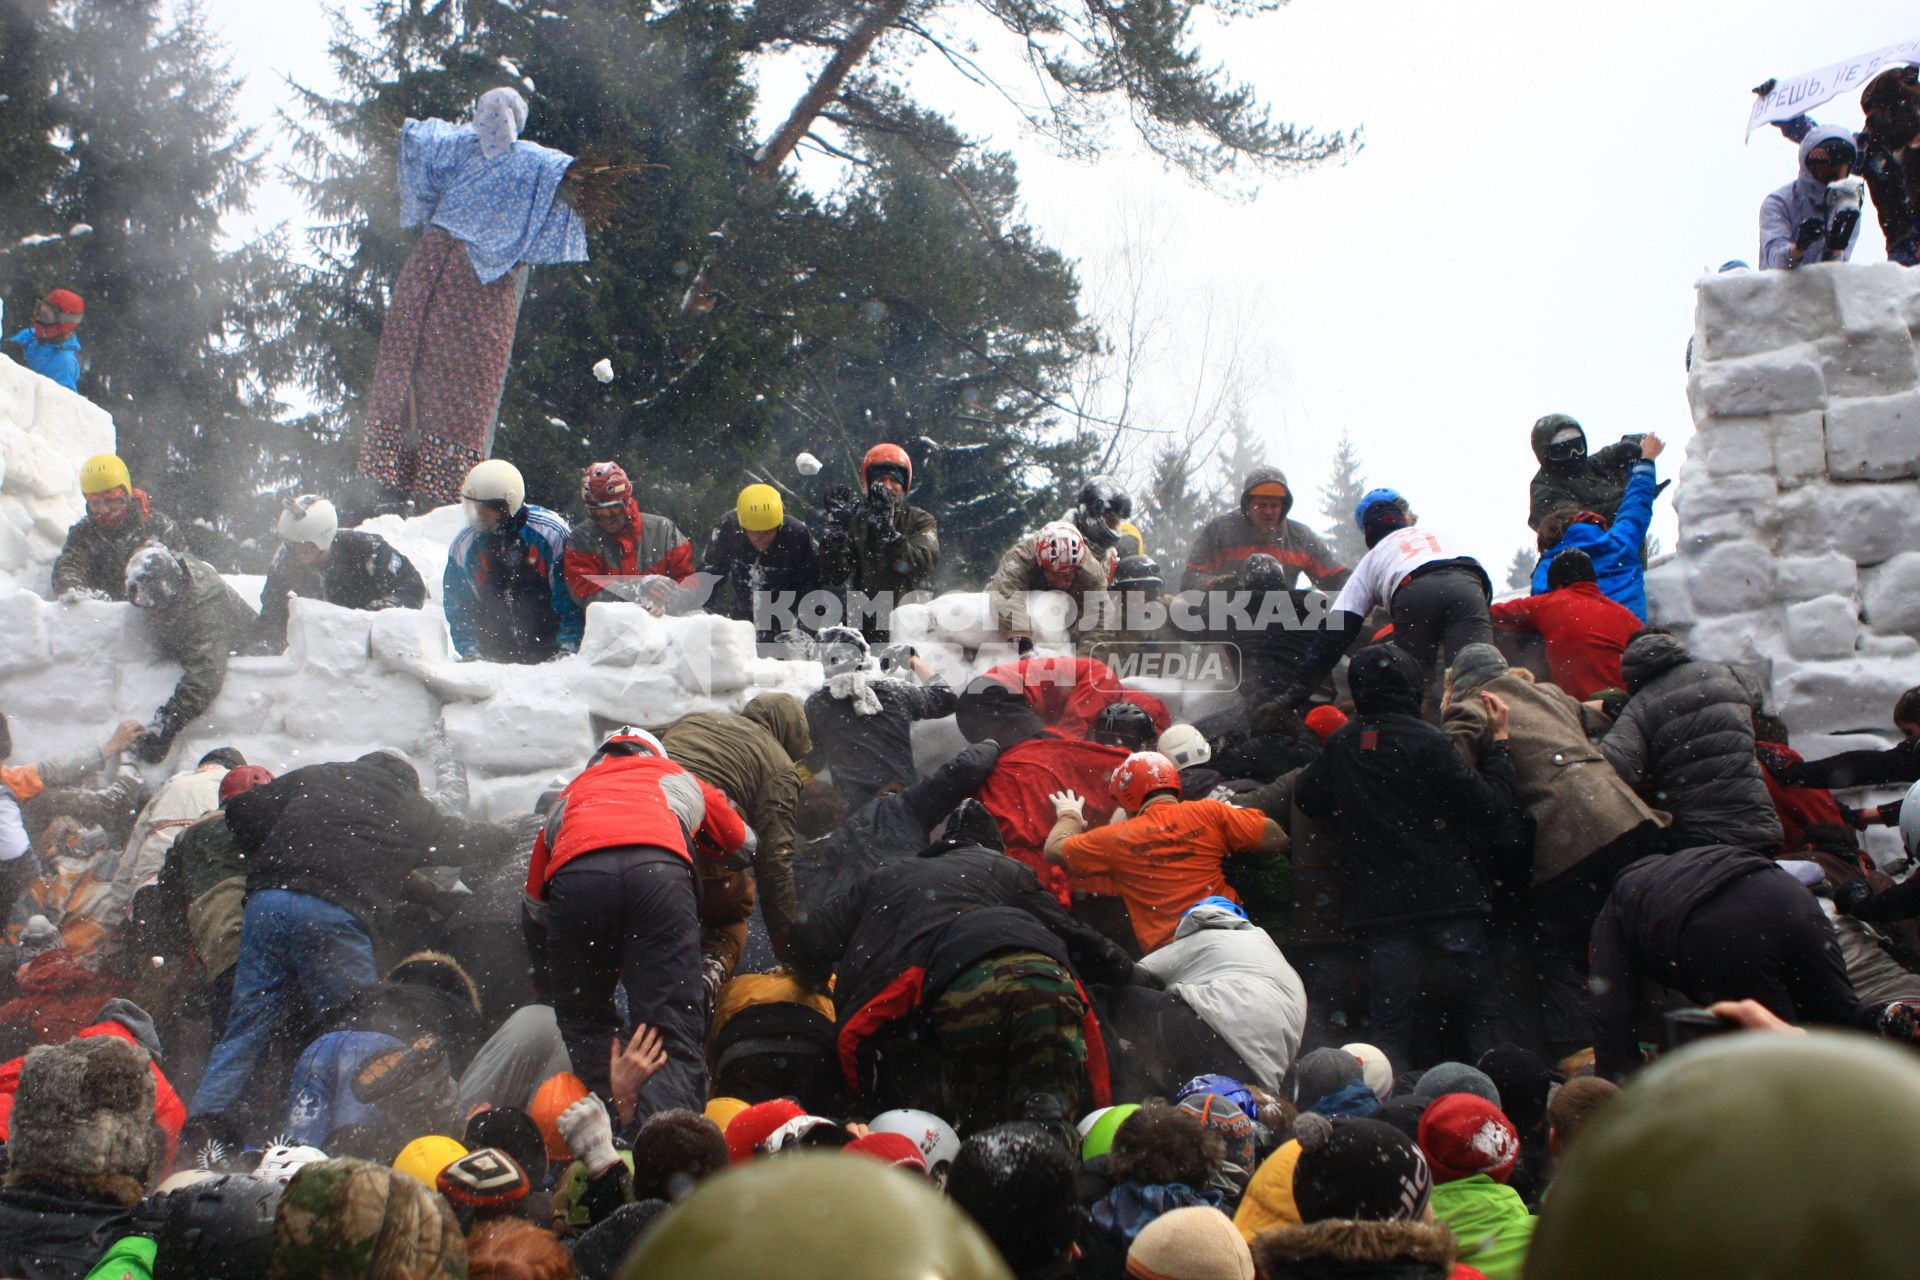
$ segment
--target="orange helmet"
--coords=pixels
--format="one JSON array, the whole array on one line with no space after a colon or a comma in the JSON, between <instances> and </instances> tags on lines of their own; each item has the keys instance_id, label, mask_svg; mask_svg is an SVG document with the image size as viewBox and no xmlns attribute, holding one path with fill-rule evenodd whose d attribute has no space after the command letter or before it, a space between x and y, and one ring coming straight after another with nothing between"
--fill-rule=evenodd
<instances>
[{"instance_id":1,"label":"orange helmet","mask_svg":"<svg viewBox=\"0 0 1920 1280\"><path fill-rule=\"evenodd\" d=\"M875 468L896 470L899 475L904 489L912 489L912 465L910 457L901 446L891 443L881 443L870 448L863 459L861 477L863 487L873 482Z\"/></svg>"},{"instance_id":2,"label":"orange helmet","mask_svg":"<svg viewBox=\"0 0 1920 1280\"><path fill-rule=\"evenodd\" d=\"M629 477L616 462L595 462L583 472L581 485L583 502L590 508L623 505L633 492Z\"/></svg>"},{"instance_id":3,"label":"orange helmet","mask_svg":"<svg viewBox=\"0 0 1920 1280\"><path fill-rule=\"evenodd\" d=\"M1178 769L1168 757L1157 752L1144 751L1131 754L1117 766L1110 778L1110 787L1117 802L1131 814L1137 814L1148 797L1157 791L1172 791L1178 795L1182 786Z\"/></svg>"}]
</instances>

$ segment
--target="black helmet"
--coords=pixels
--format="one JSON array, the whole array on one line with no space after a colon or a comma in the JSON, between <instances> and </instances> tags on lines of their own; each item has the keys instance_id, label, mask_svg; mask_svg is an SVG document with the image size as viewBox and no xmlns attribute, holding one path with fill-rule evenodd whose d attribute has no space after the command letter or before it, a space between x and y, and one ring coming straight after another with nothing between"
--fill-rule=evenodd
<instances>
[{"instance_id":1,"label":"black helmet","mask_svg":"<svg viewBox=\"0 0 1920 1280\"><path fill-rule=\"evenodd\" d=\"M190 1277L250 1277L267 1275L271 1268L276 1210L284 1184L277 1179L237 1175L222 1175L158 1196L147 1207L158 1221L153 1275L156 1280L186 1280Z\"/></svg>"},{"instance_id":2,"label":"black helmet","mask_svg":"<svg viewBox=\"0 0 1920 1280\"><path fill-rule=\"evenodd\" d=\"M1103 552L1118 542L1120 533L1107 525L1107 516L1122 520L1130 516L1132 508L1130 496L1107 479L1097 478L1087 482L1081 489L1073 516L1074 523L1091 547Z\"/></svg>"},{"instance_id":3,"label":"black helmet","mask_svg":"<svg viewBox=\"0 0 1920 1280\"><path fill-rule=\"evenodd\" d=\"M1090 737L1094 742L1104 745L1121 747L1129 751L1137 751L1145 749L1156 740L1156 732L1149 713L1137 704L1127 700L1116 700L1107 704L1096 716Z\"/></svg>"},{"instance_id":4,"label":"black helmet","mask_svg":"<svg viewBox=\"0 0 1920 1280\"><path fill-rule=\"evenodd\" d=\"M1134 555L1120 558L1115 567L1110 585L1113 590L1144 590L1157 592L1163 588L1164 582L1161 566L1148 555Z\"/></svg>"},{"instance_id":5,"label":"black helmet","mask_svg":"<svg viewBox=\"0 0 1920 1280\"><path fill-rule=\"evenodd\" d=\"M1265 553L1256 553L1247 557L1241 567L1239 574L1240 585L1247 591L1259 593L1286 590L1289 584L1289 574L1283 565L1272 555Z\"/></svg>"}]
</instances>

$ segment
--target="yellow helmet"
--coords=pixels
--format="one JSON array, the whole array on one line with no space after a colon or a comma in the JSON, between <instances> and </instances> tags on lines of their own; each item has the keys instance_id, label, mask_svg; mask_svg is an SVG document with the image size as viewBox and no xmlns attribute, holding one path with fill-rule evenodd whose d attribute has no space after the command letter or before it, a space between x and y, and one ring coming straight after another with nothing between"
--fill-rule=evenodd
<instances>
[{"instance_id":1,"label":"yellow helmet","mask_svg":"<svg viewBox=\"0 0 1920 1280\"><path fill-rule=\"evenodd\" d=\"M82 493L88 496L109 491L116 488L132 488L130 474L124 461L115 454L99 454L88 458L83 464L80 471L80 482Z\"/></svg>"},{"instance_id":2,"label":"yellow helmet","mask_svg":"<svg viewBox=\"0 0 1920 1280\"><path fill-rule=\"evenodd\" d=\"M704 1109L704 1115L724 1133L733 1118L748 1108L749 1104L740 1099L722 1096L710 1099Z\"/></svg>"},{"instance_id":3,"label":"yellow helmet","mask_svg":"<svg viewBox=\"0 0 1920 1280\"><path fill-rule=\"evenodd\" d=\"M450 1164L468 1154L467 1147L452 1138L439 1135L426 1135L409 1142L394 1159L392 1167L398 1172L412 1176L431 1189L435 1187L438 1174Z\"/></svg>"},{"instance_id":4,"label":"yellow helmet","mask_svg":"<svg viewBox=\"0 0 1920 1280\"><path fill-rule=\"evenodd\" d=\"M746 531L761 532L779 529L784 519L783 501L778 491L768 484L754 484L743 488L738 497L736 509L740 525Z\"/></svg>"}]
</instances>

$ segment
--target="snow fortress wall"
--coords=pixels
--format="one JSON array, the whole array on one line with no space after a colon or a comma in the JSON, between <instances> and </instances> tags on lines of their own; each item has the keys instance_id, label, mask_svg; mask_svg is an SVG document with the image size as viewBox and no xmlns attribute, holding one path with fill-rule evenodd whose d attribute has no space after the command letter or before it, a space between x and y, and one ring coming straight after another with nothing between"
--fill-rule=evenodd
<instances>
[{"instance_id":1,"label":"snow fortress wall","mask_svg":"<svg viewBox=\"0 0 1920 1280\"><path fill-rule=\"evenodd\" d=\"M10 359L0 358L0 593L18 587L44 589L69 527L86 513L76 480L80 464L89 456L115 450L115 434L111 416L82 397ZM0 647L10 633L0 626Z\"/></svg>"},{"instance_id":2,"label":"snow fortress wall","mask_svg":"<svg viewBox=\"0 0 1920 1280\"><path fill-rule=\"evenodd\" d=\"M1720 274L1700 281L1688 392L1696 429L1677 486L1678 554L1648 575L1652 620L1685 627L1697 656L1743 665L1769 682L1777 708L1810 756L1871 742L1819 737L1863 729L1890 734L1890 710L1901 691L1920 684L1920 304L1920 273L1884 263Z\"/></svg>"}]
</instances>

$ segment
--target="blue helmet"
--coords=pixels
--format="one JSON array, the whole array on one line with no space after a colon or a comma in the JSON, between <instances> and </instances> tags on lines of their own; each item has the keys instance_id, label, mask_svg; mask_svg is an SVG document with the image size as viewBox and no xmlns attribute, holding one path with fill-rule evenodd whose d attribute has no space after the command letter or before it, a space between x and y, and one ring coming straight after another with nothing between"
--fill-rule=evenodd
<instances>
[{"instance_id":1,"label":"blue helmet","mask_svg":"<svg viewBox=\"0 0 1920 1280\"><path fill-rule=\"evenodd\" d=\"M1197 901L1182 912L1182 917L1201 907L1211 906L1225 909L1236 915L1242 920L1250 920L1249 916L1240 903L1222 896L1211 896ZM1920 813L1915 816L1920 819Z\"/></svg>"},{"instance_id":2,"label":"blue helmet","mask_svg":"<svg viewBox=\"0 0 1920 1280\"><path fill-rule=\"evenodd\" d=\"M1249 1090L1234 1078L1219 1074L1209 1074L1192 1078L1179 1086L1175 1093L1175 1105L1191 1096L1210 1093L1221 1096L1240 1108L1251 1119L1257 1119L1257 1104Z\"/></svg>"},{"instance_id":3,"label":"blue helmet","mask_svg":"<svg viewBox=\"0 0 1920 1280\"><path fill-rule=\"evenodd\" d=\"M1404 510L1407 504L1403 496L1393 489L1382 487L1368 491L1359 501L1354 510L1354 520L1356 525L1364 530L1366 513L1374 506L1385 503L1399 506Z\"/></svg>"}]
</instances>

